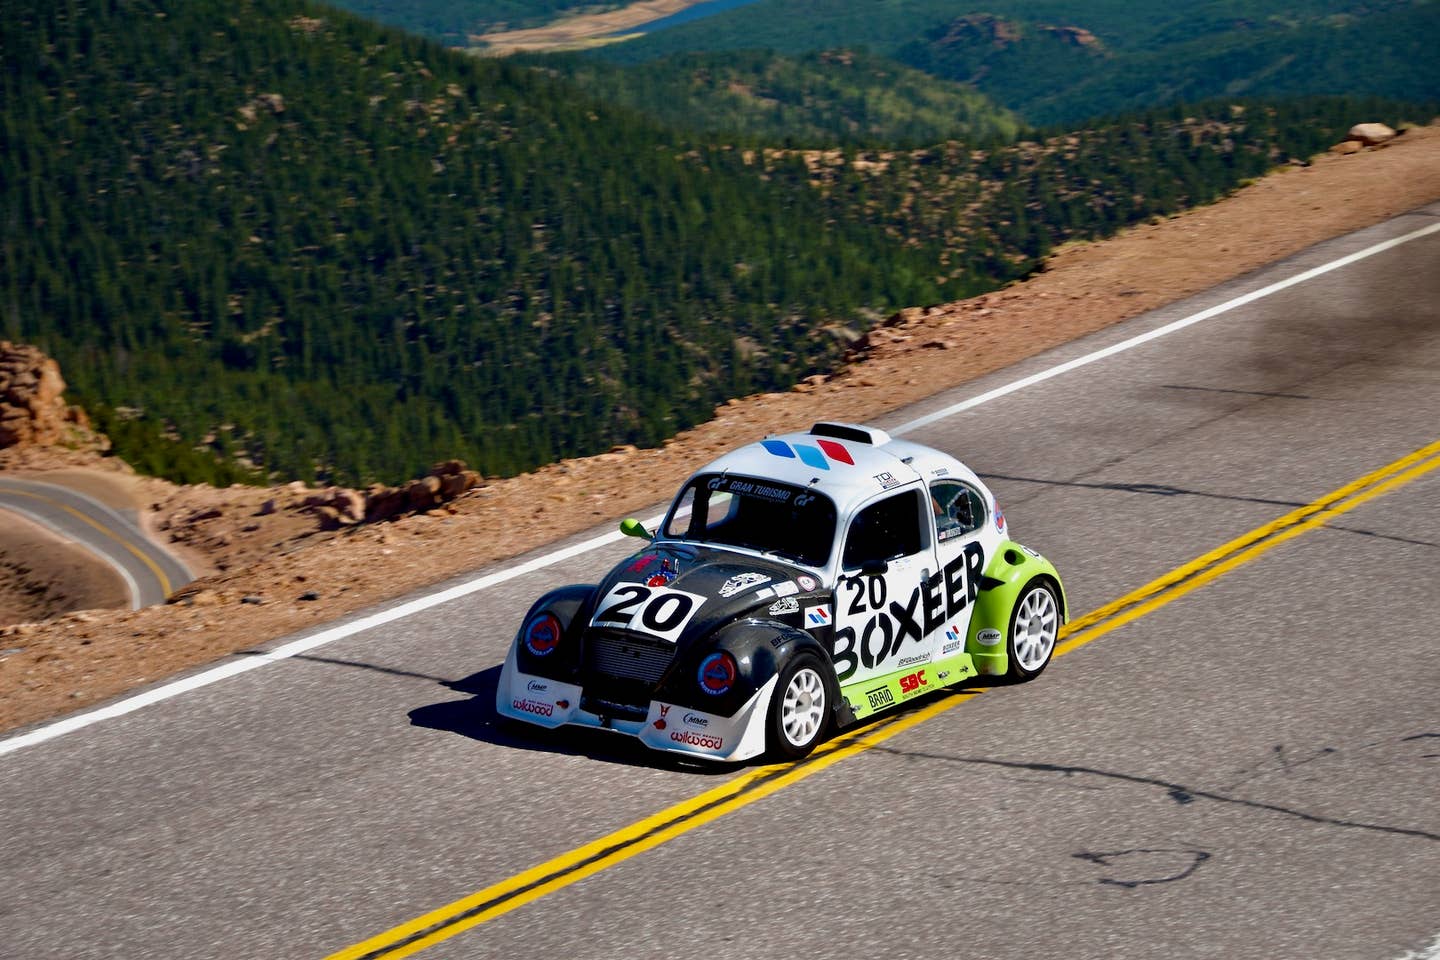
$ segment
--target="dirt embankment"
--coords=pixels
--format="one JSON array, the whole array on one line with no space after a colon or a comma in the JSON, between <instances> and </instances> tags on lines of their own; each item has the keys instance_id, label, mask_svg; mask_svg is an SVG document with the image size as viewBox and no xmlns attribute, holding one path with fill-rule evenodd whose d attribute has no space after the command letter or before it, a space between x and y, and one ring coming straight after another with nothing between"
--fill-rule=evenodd
<instances>
[{"instance_id":1,"label":"dirt embankment","mask_svg":"<svg viewBox=\"0 0 1440 960\"><path fill-rule=\"evenodd\" d=\"M91 611L0 629L0 729L35 722L342 615L640 510L667 498L684 475L727 449L770 433L804 428L817 419L866 420L1069 340L1223 282L1327 239L1440 199L1440 126L1412 130L1388 146L1284 169L1217 204L1133 229L1105 242L1065 247L1029 282L959 303L904 310L867 336L847 365L832 376L814 377L788 393L752 396L722 404L713 419L654 450L623 449L501 481L485 481L456 497L372 522L340 522L348 495L325 493L335 517L309 503L317 494L294 485L275 489L178 487L135 477L134 495L159 539L181 547L211 572L181 593L176 603L137 611ZM48 448L0 452L0 470L21 473L59 469L122 470L111 460Z\"/></svg>"}]
</instances>

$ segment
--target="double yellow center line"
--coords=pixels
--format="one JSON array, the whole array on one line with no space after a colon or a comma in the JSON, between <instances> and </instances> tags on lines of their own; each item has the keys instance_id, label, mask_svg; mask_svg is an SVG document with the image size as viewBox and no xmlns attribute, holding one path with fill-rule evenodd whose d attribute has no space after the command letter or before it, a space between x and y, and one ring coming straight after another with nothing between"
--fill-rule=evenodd
<instances>
[{"instance_id":1,"label":"double yellow center line","mask_svg":"<svg viewBox=\"0 0 1440 960\"><path fill-rule=\"evenodd\" d=\"M723 784L594 841L332 955L326 960L377 960L407 957L653 848L871 748L970 699L984 690L970 689L950 693L915 710L891 716L834 739L798 763L752 769ZM1054 656L1062 656L1218 578L1276 546L1440 467L1439 439L1316 500L1223 545L1072 622L1063 631Z\"/></svg>"}]
</instances>

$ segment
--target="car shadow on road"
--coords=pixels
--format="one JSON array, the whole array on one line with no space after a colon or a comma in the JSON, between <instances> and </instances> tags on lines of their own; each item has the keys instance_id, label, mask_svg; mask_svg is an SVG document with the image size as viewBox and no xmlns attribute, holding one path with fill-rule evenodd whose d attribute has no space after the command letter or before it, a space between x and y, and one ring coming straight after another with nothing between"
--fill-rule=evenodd
<instances>
[{"instance_id":1,"label":"car shadow on road","mask_svg":"<svg viewBox=\"0 0 1440 960\"><path fill-rule=\"evenodd\" d=\"M582 757L597 761L704 775L731 775L742 765L717 763L657 753L631 737L573 726L550 730L501 717L494 708L501 666L496 665L457 681L442 681L443 686L458 693L467 694L467 698L446 700L413 709L408 715L413 726L457 734L481 742L519 750Z\"/></svg>"}]
</instances>

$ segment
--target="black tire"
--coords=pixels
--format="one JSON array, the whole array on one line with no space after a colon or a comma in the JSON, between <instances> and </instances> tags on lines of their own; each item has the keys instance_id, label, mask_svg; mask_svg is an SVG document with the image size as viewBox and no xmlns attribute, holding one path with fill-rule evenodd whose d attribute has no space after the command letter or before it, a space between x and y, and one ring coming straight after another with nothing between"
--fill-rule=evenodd
<instances>
[{"instance_id":1,"label":"black tire","mask_svg":"<svg viewBox=\"0 0 1440 960\"><path fill-rule=\"evenodd\" d=\"M1018 597L1011 614L1007 635L1008 677L1017 681L1028 681L1039 675L1047 666L1053 655L1061 624L1061 609L1058 594L1054 586L1047 579L1036 579L1027 584Z\"/></svg>"},{"instance_id":2,"label":"black tire","mask_svg":"<svg viewBox=\"0 0 1440 960\"><path fill-rule=\"evenodd\" d=\"M796 760L807 756L823 738L829 728L833 703L832 686L827 677L828 670L814 654L806 652L795 656L782 668L769 706L767 720L767 743L772 757L781 760Z\"/></svg>"}]
</instances>

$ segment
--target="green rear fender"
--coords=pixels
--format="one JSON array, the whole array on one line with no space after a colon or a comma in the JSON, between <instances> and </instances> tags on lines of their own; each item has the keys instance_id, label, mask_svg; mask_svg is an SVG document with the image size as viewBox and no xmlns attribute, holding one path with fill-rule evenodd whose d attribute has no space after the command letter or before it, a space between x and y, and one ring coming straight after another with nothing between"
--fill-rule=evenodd
<instances>
[{"instance_id":1,"label":"green rear fender","mask_svg":"<svg viewBox=\"0 0 1440 960\"><path fill-rule=\"evenodd\" d=\"M1045 578L1053 583L1059 596L1062 623L1068 620L1068 607L1059 575L1054 566L1040 554L1015 542L1006 540L1002 543L985 568L969 627L966 647L980 675L1003 676L1009 671L1006 638L1012 612L1022 590L1036 578Z\"/></svg>"}]
</instances>

